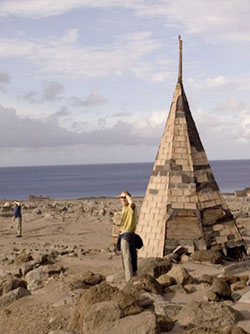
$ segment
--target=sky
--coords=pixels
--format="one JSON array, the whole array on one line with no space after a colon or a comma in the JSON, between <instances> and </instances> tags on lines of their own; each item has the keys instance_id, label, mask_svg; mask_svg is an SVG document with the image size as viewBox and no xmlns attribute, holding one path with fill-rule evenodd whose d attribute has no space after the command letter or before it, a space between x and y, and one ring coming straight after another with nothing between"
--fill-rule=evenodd
<instances>
[{"instance_id":1,"label":"sky","mask_svg":"<svg viewBox=\"0 0 250 334\"><path fill-rule=\"evenodd\" d=\"M178 78L178 34L183 38L183 83L193 117L209 160L236 159L250 159L250 5L249 0L83 0L0 0L0 167L9 166L143 162L154 162Z\"/></svg>"}]
</instances>

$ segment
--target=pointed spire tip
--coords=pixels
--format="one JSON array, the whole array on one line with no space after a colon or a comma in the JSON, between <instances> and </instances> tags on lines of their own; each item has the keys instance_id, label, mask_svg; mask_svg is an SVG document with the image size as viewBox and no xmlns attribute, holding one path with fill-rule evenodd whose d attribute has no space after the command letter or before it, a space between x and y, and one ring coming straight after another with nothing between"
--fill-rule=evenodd
<instances>
[{"instance_id":1,"label":"pointed spire tip","mask_svg":"<svg viewBox=\"0 0 250 334\"><path fill-rule=\"evenodd\" d=\"M178 35L179 43L179 65L178 78L178 82L180 82L181 84L182 80L182 40L180 35Z\"/></svg>"}]
</instances>

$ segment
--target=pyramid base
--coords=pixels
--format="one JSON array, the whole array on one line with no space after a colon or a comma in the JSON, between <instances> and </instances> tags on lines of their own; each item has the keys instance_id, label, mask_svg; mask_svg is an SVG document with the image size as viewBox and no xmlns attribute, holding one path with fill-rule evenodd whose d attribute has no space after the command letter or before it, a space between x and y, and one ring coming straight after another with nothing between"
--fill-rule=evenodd
<instances>
[{"instance_id":1,"label":"pyramid base","mask_svg":"<svg viewBox=\"0 0 250 334\"><path fill-rule=\"evenodd\" d=\"M207 250L211 249L220 251L225 256L223 257L235 260L239 260L243 258L247 254L245 246L243 241L242 240L238 240L238 241L212 245L207 246L203 240L179 239L181 240L171 239L167 239L166 242L164 250L164 256L165 256L172 253L177 247L183 247L186 249L187 253L192 253L197 250Z\"/></svg>"}]
</instances>

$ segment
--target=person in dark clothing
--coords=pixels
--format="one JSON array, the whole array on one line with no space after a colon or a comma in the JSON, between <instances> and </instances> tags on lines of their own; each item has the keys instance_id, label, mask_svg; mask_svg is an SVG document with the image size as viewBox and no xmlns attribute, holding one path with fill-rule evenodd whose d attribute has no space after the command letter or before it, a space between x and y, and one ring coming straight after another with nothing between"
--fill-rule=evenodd
<instances>
[{"instance_id":1,"label":"person in dark clothing","mask_svg":"<svg viewBox=\"0 0 250 334\"><path fill-rule=\"evenodd\" d=\"M14 209L14 214L13 221L16 226L17 236L15 237L22 237L22 218L21 207L21 203L16 201L14 203L13 201Z\"/></svg>"}]
</instances>

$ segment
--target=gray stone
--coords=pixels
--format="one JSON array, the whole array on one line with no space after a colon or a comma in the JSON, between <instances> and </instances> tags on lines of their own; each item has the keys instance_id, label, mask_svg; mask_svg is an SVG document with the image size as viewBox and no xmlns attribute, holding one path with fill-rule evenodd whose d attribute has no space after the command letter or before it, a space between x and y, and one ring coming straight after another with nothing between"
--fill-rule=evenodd
<instances>
[{"instance_id":1,"label":"gray stone","mask_svg":"<svg viewBox=\"0 0 250 334\"><path fill-rule=\"evenodd\" d=\"M43 280L48 277L49 277L48 272L42 267L40 267L28 272L25 277L26 280L28 284L28 287L31 291L34 290L41 288L43 285Z\"/></svg>"},{"instance_id":2,"label":"gray stone","mask_svg":"<svg viewBox=\"0 0 250 334\"><path fill-rule=\"evenodd\" d=\"M157 315L162 316L168 316L170 319L175 320L177 315L181 310L183 306L183 305L170 302L165 300L166 301L158 301L154 302L154 311Z\"/></svg>"}]
</instances>

